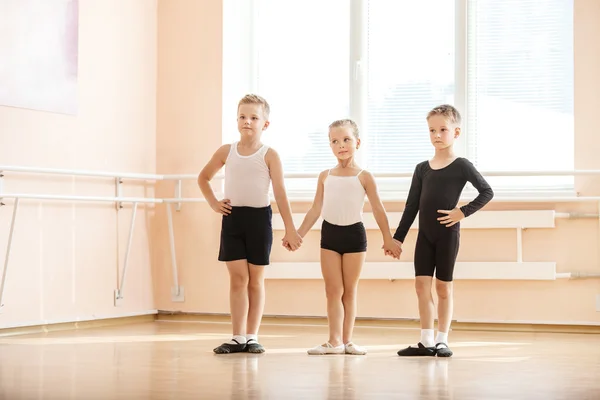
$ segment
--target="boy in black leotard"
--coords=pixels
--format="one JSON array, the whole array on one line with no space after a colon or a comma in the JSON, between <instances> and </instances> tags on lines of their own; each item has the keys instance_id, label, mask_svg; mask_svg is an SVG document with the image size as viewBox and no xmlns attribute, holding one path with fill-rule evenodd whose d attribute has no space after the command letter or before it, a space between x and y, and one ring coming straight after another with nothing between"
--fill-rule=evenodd
<instances>
[{"instance_id":1,"label":"boy in black leotard","mask_svg":"<svg viewBox=\"0 0 600 400\"><path fill-rule=\"evenodd\" d=\"M449 357L453 354L448 345L448 333L452 317L453 303L452 289L453 271L459 247L460 229L460 220L473 214L489 202L493 197L493 190L469 160L464 158L456 157L453 150L453 142L460 134L461 117L457 109L449 105L441 105L430 111L427 117L431 141L435 149L435 156L430 160L419 163L415 169L405 208L394 238L401 246L418 212L419 214L419 227L414 256L415 276L415 287L418 298L421 327L421 339L418 344L398 351L399 356L434 356ZM480 194L472 201L458 209L457 205L466 182L470 182ZM434 270L436 278L436 290L438 297L438 334L434 341L434 304L431 292Z\"/></svg>"}]
</instances>

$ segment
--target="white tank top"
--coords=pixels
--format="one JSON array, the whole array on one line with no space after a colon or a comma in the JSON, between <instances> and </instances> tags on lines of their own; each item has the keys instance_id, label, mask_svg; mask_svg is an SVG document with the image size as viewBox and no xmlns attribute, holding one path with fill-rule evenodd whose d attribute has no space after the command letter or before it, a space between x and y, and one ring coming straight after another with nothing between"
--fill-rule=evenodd
<instances>
[{"instance_id":1,"label":"white tank top","mask_svg":"<svg viewBox=\"0 0 600 400\"><path fill-rule=\"evenodd\" d=\"M225 198L230 200L232 206L244 206L258 208L266 207L270 205L269 189L271 180L270 173L265 160L265 155L270 147L264 145L257 151L253 154L248 156L243 156L239 154L237 148L238 142L234 142L231 146L225 165L225 183L224 192Z\"/></svg>"},{"instance_id":2,"label":"white tank top","mask_svg":"<svg viewBox=\"0 0 600 400\"><path fill-rule=\"evenodd\" d=\"M365 190L358 177L362 171L354 176L332 176L329 171L324 183L324 196L321 217L328 222L335 225L344 226L351 225L362 221L363 208L366 194Z\"/></svg>"}]
</instances>

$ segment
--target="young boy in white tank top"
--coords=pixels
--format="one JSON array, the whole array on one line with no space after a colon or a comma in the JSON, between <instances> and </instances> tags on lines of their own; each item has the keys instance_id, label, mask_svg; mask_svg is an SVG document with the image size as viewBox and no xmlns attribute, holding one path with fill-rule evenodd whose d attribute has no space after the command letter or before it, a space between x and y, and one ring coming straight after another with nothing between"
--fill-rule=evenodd
<instances>
[{"instance_id":1,"label":"young boy in white tank top","mask_svg":"<svg viewBox=\"0 0 600 400\"><path fill-rule=\"evenodd\" d=\"M314 202L298 231L301 237L305 236L321 215L323 219L321 234L321 266L326 288L329 340L325 343L308 350L308 354L314 355L327 354L350 354L365 355L367 350L352 343L352 337L356 313L356 302L358 281L366 255L367 243L365 227L362 222L362 212L366 195L369 200L377 223L382 233L384 242L383 247L384 251L399 257L401 248L393 241L384 207L379 197L375 181L371 174L357 166L354 160L354 155L360 145L358 127L354 121L347 119L333 122L329 127L330 146L338 162L337 167L320 173Z\"/></svg>"},{"instance_id":2,"label":"young boy in white tank top","mask_svg":"<svg viewBox=\"0 0 600 400\"><path fill-rule=\"evenodd\" d=\"M270 107L264 98L254 95L247 95L238 103L238 128L241 139L230 145L223 145L215 153L199 175L198 184L207 202L214 211L223 215L220 246L218 260L226 262L230 277L230 304L233 332L232 340L213 349L215 353L222 354L241 352L262 353L264 349L257 337L265 300L264 281L264 267L269 265L271 248L273 240L269 188L271 183L280 214L285 225L285 241L291 251L300 247L302 240L294 227L290 207L285 190L281 160L274 150L262 144L260 140L262 133L269 125ZM225 164L225 199L218 201L210 185L211 179Z\"/></svg>"}]
</instances>

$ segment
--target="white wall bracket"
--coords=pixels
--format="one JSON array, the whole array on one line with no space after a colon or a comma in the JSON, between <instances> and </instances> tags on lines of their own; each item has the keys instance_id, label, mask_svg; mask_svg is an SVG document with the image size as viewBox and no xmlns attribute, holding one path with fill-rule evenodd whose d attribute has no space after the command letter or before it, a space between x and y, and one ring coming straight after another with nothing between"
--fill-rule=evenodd
<instances>
[{"instance_id":1,"label":"white wall bracket","mask_svg":"<svg viewBox=\"0 0 600 400\"><path fill-rule=\"evenodd\" d=\"M115 196L116 198L120 198L122 194L122 185L123 181L121 178L117 177L115 179ZM115 206L117 210L118 211L123 208L123 206L122 202L116 202Z\"/></svg>"},{"instance_id":2,"label":"white wall bracket","mask_svg":"<svg viewBox=\"0 0 600 400\"><path fill-rule=\"evenodd\" d=\"M123 298L118 288L114 292L114 306L117 307L118 307L122 306L123 302Z\"/></svg>"},{"instance_id":3,"label":"white wall bracket","mask_svg":"<svg viewBox=\"0 0 600 400\"><path fill-rule=\"evenodd\" d=\"M2 202L3 199L1 195L2 195L3 191L3 185L4 179L3 181L4 175L4 171L0 170L0 207L5 205L6 204ZM0 306L1 308L1 304Z\"/></svg>"},{"instance_id":4,"label":"white wall bracket","mask_svg":"<svg viewBox=\"0 0 600 400\"><path fill-rule=\"evenodd\" d=\"M175 286L171 288L171 300L174 302L184 302L185 300L185 296L184 287L182 286Z\"/></svg>"},{"instance_id":5,"label":"white wall bracket","mask_svg":"<svg viewBox=\"0 0 600 400\"><path fill-rule=\"evenodd\" d=\"M174 196L177 200L182 198L182 180L177 180L175 183L175 191ZM177 212L181 211L182 206L182 202L177 202L175 208Z\"/></svg>"},{"instance_id":6,"label":"white wall bracket","mask_svg":"<svg viewBox=\"0 0 600 400\"><path fill-rule=\"evenodd\" d=\"M6 250L5 257L0 286L0 308L4 306L2 302L2 299L5 285L9 262L11 250L15 224L19 202L19 198L15 198L13 208L13 212L11 222Z\"/></svg>"},{"instance_id":7,"label":"white wall bracket","mask_svg":"<svg viewBox=\"0 0 600 400\"><path fill-rule=\"evenodd\" d=\"M173 286L171 291L172 297L172 302L184 302L185 298L184 295L184 291L183 287L179 285L177 260L176 257L175 245L172 210L170 203L166 203L167 214L168 220L168 228L171 259L172 270L174 286Z\"/></svg>"},{"instance_id":8,"label":"white wall bracket","mask_svg":"<svg viewBox=\"0 0 600 400\"><path fill-rule=\"evenodd\" d=\"M115 306L119 306L123 298L123 291L126 275L132 242L137 210L138 202L133 202L132 216L131 219L128 240L124 260L123 269L118 289L115 290Z\"/></svg>"}]
</instances>

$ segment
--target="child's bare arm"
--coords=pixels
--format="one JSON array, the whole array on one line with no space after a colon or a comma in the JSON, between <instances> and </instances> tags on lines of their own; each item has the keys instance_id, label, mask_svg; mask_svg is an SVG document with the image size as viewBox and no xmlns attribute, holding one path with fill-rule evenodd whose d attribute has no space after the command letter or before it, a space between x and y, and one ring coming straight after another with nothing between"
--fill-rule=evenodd
<instances>
[{"instance_id":1,"label":"child's bare arm","mask_svg":"<svg viewBox=\"0 0 600 400\"><path fill-rule=\"evenodd\" d=\"M292 250L299 248L302 240L298 234L294 225L291 211L291 207L286 193L281 160L276 151L271 148L266 152L265 160L269 169L271 178L274 196L281 216L283 220L286 232L283 240L289 243Z\"/></svg>"},{"instance_id":2,"label":"child's bare arm","mask_svg":"<svg viewBox=\"0 0 600 400\"><path fill-rule=\"evenodd\" d=\"M200 173L197 180L200 190L210 206L215 212L225 215L231 214L231 207L227 198L220 201L216 198L212 189L210 182L214 176L225 164L231 145L227 144L222 146L216 151Z\"/></svg>"},{"instance_id":3,"label":"child's bare arm","mask_svg":"<svg viewBox=\"0 0 600 400\"><path fill-rule=\"evenodd\" d=\"M307 213L298 231L299 235L303 238L316 222L321 214L323 204L324 188L324 180L327 174L327 171L322 171L318 178L317 188L314 200L312 205L310 209Z\"/></svg>"},{"instance_id":4,"label":"child's bare arm","mask_svg":"<svg viewBox=\"0 0 600 400\"><path fill-rule=\"evenodd\" d=\"M364 170L360 176L361 182L365 188L366 194L372 209L373 214L382 234L384 243L383 248L386 254L390 254L397 258L399 258L401 251L400 246L394 242L390 229L389 223L385 209L379 195L375 179L372 174Z\"/></svg>"}]
</instances>

